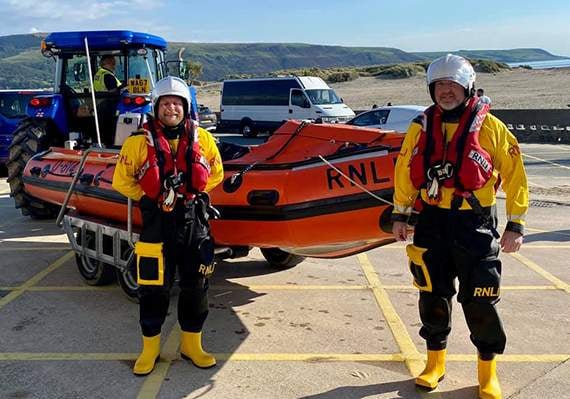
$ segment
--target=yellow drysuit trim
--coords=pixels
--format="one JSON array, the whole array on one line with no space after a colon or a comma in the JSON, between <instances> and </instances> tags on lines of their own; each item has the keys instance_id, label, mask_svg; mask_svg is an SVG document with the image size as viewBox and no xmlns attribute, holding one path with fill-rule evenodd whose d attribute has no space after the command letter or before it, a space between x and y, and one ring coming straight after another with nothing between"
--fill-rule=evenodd
<instances>
[{"instance_id":1,"label":"yellow drysuit trim","mask_svg":"<svg viewBox=\"0 0 570 399\"><path fill-rule=\"evenodd\" d=\"M413 285L422 291L431 292L432 290L432 286L431 279L424 260L423 256L427 249L418 247L412 244L406 245L406 251L408 256L410 260L410 269L413 275L415 276L413 268L417 268L419 267L423 274L425 281L425 285L420 285L415 277L414 277Z\"/></svg>"}]
</instances>

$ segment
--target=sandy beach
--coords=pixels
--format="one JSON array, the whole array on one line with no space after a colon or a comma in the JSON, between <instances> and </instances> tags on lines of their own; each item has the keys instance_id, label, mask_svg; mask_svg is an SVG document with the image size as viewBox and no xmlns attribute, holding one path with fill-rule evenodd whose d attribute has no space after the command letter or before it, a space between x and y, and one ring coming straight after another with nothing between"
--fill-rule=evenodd
<instances>
[{"instance_id":1,"label":"sandy beach","mask_svg":"<svg viewBox=\"0 0 570 399\"><path fill-rule=\"evenodd\" d=\"M478 73L476 85L485 89L485 94L491 98L495 109L554 109L567 108L570 103L570 68L563 68L543 70L529 70L517 68L512 70L498 73ZM350 82L339 83L331 85L351 108L357 110L369 109L373 104L384 105L388 102L394 104L406 104L429 105L431 101L425 85L425 76L417 76L412 78L400 79L381 79L373 77L362 77ZM210 83L198 88L198 102L210 106L214 111L219 111L221 83Z\"/></svg>"}]
</instances>

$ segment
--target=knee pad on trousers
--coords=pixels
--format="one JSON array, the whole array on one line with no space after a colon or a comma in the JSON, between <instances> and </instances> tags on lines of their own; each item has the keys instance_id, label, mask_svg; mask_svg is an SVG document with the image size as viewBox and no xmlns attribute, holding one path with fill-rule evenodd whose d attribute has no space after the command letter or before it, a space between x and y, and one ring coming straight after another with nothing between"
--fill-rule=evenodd
<instances>
[{"instance_id":1,"label":"knee pad on trousers","mask_svg":"<svg viewBox=\"0 0 570 399\"><path fill-rule=\"evenodd\" d=\"M451 298L442 297L426 292L420 292L419 306L420 316L422 323L422 327L419 334L427 341L428 349L433 350L440 350L446 348L447 337L451 330L451 313L452 309Z\"/></svg>"},{"instance_id":2,"label":"knee pad on trousers","mask_svg":"<svg viewBox=\"0 0 570 399\"><path fill-rule=\"evenodd\" d=\"M471 339L473 343L481 353L503 353L506 343L506 335L504 331L502 323L495 307L494 304L472 301L467 303L463 304L463 308L468 326L471 334Z\"/></svg>"}]
</instances>

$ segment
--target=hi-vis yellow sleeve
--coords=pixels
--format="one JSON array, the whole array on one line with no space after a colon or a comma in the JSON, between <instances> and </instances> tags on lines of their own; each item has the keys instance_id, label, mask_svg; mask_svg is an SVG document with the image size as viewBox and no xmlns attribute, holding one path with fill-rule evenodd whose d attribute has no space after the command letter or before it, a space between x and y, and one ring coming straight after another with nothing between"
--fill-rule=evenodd
<instances>
[{"instance_id":1,"label":"hi-vis yellow sleeve","mask_svg":"<svg viewBox=\"0 0 570 399\"><path fill-rule=\"evenodd\" d=\"M412 122L409 128L404 139L395 167L395 183L393 200L394 204L394 213L406 215L410 216L418 191L413 185L410 176L410 162L413 151L419 139L421 127L417 122Z\"/></svg>"},{"instance_id":2,"label":"hi-vis yellow sleeve","mask_svg":"<svg viewBox=\"0 0 570 399\"><path fill-rule=\"evenodd\" d=\"M203 155L209 163L211 171L205 189L206 193L210 191L220 183L222 182L224 175L222 159L214 138L208 131L202 128L198 128L200 147Z\"/></svg>"},{"instance_id":3,"label":"hi-vis yellow sleeve","mask_svg":"<svg viewBox=\"0 0 570 399\"><path fill-rule=\"evenodd\" d=\"M140 200L144 193L135 176L136 172L140 169L147 156L147 143L145 134L127 137L123 145L114 171L112 187L122 194L136 201Z\"/></svg>"},{"instance_id":4,"label":"hi-vis yellow sleeve","mask_svg":"<svg viewBox=\"0 0 570 399\"><path fill-rule=\"evenodd\" d=\"M488 115L487 120L496 134L497 139L495 157L494 161L495 167L499 172L501 179L501 185L506 195L506 205L507 221L524 226L529 204L528 184L521 151L517 139L502 122L492 115Z\"/></svg>"}]
</instances>

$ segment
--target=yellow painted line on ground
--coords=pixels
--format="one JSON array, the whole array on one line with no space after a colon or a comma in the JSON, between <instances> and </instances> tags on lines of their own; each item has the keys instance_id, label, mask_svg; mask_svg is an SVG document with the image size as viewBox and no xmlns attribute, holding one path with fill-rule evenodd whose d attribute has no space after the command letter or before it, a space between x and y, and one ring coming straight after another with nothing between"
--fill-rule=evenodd
<instances>
[{"instance_id":1,"label":"yellow painted line on ground","mask_svg":"<svg viewBox=\"0 0 570 399\"><path fill-rule=\"evenodd\" d=\"M243 285L239 286L240 287L220 285L211 285L210 290L223 290L227 289L228 293L235 290L256 290L260 291L269 290L366 290L372 288L367 285L294 285L260 285L256 284L252 285Z\"/></svg>"},{"instance_id":2,"label":"yellow painted line on ground","mask_svg":"<svg viewBox=\"0 0 570 399\"><path fill-rule=\"evenodd\" d=\"M510 255L526 266L554 284L557 288L566 292L570 294L570 285L561 280L545 270L534 262L518 253L510 253Z\"/></svg>"},{"instance_id":3,"label":"yellow painted line on ground","mask_svg":"<svg viewBox=\"0 0 570 399\"><path fill-rule=\"evenodd\" d=\"M215 353L214 355L218 361L298 362L400 362L406 359L400 354L352 354L330 353ZM0 361L134 361L138 358L138 353L56 353L7 352L9 353L0 353ZM526 362L531 363L564 362L570 359L570 354L510 354L508 355L498 355L497 359L501 362ZM475 354L447 354L447 362L469 362L476 361L477 357ZM167 362L163 359L168 358L172 361L178 358L177 351L178 342L176 338L174 351L167 356L166 344L162 351L160 365ZM425 357L422 353L415 358L421 361Z\"/></svg>"},{"instance_id":4,"label":"yellow painted line on ground","mask_svg":"<svg viewBox=\"0 0 570 399\"><path fill-rule=\"evenodd\" d=\"M7 295L0 299L0 309L7 304L11 302L17 298L33 286L43 279L47 275L61 266L70 259L74 256L74 252L70 251L58 259L50 265L45 269L38 273L28 280L17 289L12 291Z\"/></svg>"},{"instance_id":5,"label":"yellow painted line on ground","mask_svg":"<svg viewBox=\"0 0 570 399\"><path fill-rule=\"evenodd\" d=\"M130 353L35 353L14 352L10 353L0 353L0 361L111 361L136 360L138 354Z\"/></svg>"},{"instance_id":6,"label":"yellow painted line on ground","mask_svg":"<svg viewBox=\"0 0 570 399\"><path fill-rule=\"evenodd\" d=\"M522 155L528 158L530 158L536 160L553 165L564 169L569 169L570 171L570 167L563 165L537 157L523 153Z\"/></svg>"},{"instance_id":7,"label":"yellow painted line on ground","mask_svg":"<svg viewBox=\"0 0 570 399\"><path fill-rule=\"evenodd\" d=\"M558 288L553 285L536 285L514 286L505 286L501 285L501 290L509 291L510 290L557 290ZM409 285L386 285L382 287L387 290L398 290L413 291L417 291L416 287Z\"/></svg>"},{"instance_id":8,"label":"yellow painted line on ground","mask_svg":"<svg viewBox=\"0 0 570 399\"><path fill-rule=\"evenodd\" d=\"M216 360L231 361L275 361L328 362L384 362L393 361L400 362L405 360L401 354L351 354L329 353L220 353L215 354Z\"/></svg>"},{"instance_id":9,"label":"yellow painted line on ground","mask_svg":"<svg viewBox=\"0 0 570 399\"><path fill-rule=\"evenodd\" d=\"M66 291L105 291L117 291L121 288L117 286L89 286L37 286L26 288L22 288L22 286L0 286L0 291L4 291L23 290L35 292ZM261 285L250 286L244 285L240 287L232 287L227 292L213 293L211 297L217 297L229 294L233 291L244 290L256 290L260 291L281 290L287 290L290 288L283 288L283 286ZM296 286L295 290L344 290L368 290L373 287L363 285L361 286ZM553 285L525 285L521 286L502 286L501 289L506 291L511 290L555 290L560 289ZM384 285L383 288L387 290L417 291L417 289L411 285ZM222 291L227 287L223 286L210 286L211 291Z\"/></svg>"},{"instance_id":10,"label":"yellow painted line on ground","mask_svg":"<svg viewBox=\"0 0 570 399\"><path fill-rule=\"evenodd\" d=\"M372 288L373 293L380 308L405 359L405 363L413 377L421 373L425 365L424 360L419 360L420 354L408 333L404 324L395 310L391 302L387 293L366 254L359 254L357 257L366 277Z\"/></svg>"},{"instance_id":11,"label":"yellow painted line on ground","mask_svg":"<svg viewBox=\"0 0 570 399\"><path fill-rule=\"evenodd\" d=\"M3 291L22 290L35 292L66 291L116 291L121 289L117 286L85 286L37 286L26 288L22 288L22 286L6 287L0 287L0 290Z\"/></svg>"},{"instance_id":12,"label":"yellow painted line on ground","mask_svg":"<svg viewBox=\"0 0 570 399\"><path fill-rule=\"evenodd\" d=\"M161 349L160 361L156 363L155 368L151 374L146 377L137 397L137 399L154 399L158 394L170 367L172 361L178 358L177 352L180 340L181 331L179 325L176 324L169 335L166 342Z\"/></svg>"},{"instance_id":13,"label":"yellow painted line on ground","mask_svg":"<svg viewBox=\"0 0 570 399\"><path fill-rule=\"evenodd\" d=\"M42 292L59 291L101 291L105 292L110 291L117 291L122 289L118 286L105 286L107 287L99 286L89 286L41 286L29 287L28 291Z\"/></svg>"},{"instance_id":14,"label":"yellow painted line on ground","mask_svg":"<svg viewBox=\"0 0 570 399\"><path fill-rule=\"evenodd\" d=\"M4 248L0 248L0 252L16 252L37 251L67 251L71 249L69 246L67 247L58 248L50 247L16 247Z\"/></svg>"}]
</instances>

